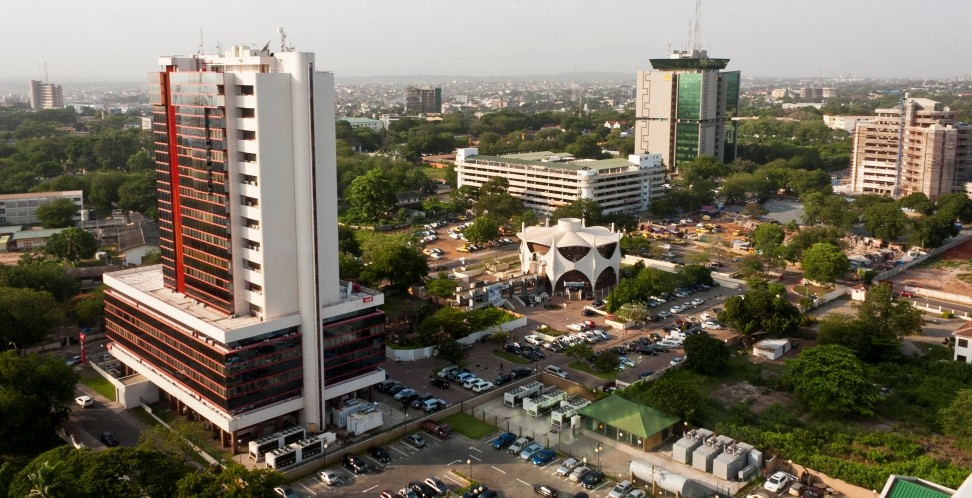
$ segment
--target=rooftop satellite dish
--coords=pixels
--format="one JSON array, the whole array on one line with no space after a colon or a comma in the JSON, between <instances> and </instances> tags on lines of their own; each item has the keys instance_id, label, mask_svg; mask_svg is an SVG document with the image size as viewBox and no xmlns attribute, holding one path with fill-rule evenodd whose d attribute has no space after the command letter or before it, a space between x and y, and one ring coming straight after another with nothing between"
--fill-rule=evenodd
<instances>
[{"instance_id":1,"label":"rooftop satellite dish","mask_svg":"<svg viewBox=\"0 0 972 498\"><path fill-rule=\"evenodd\" d=\"M269 51L268 51L271 41L268 40L268 41L260 51L259 53L260 55L264 55L269 54Z\"/></svg>"}]
</instances>

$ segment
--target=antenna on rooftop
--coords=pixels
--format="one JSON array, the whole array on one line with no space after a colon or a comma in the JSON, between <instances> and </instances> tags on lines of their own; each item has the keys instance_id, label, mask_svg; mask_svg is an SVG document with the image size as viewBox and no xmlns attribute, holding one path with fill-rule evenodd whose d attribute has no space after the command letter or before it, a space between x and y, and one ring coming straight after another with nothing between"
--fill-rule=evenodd
<instances>
[{"instance_id":1,"label":"antenna on rooftop","mask_svg":"<svg viewBox=\"0 0 972 498\"><path fill-rule=\"evenodd\" d=\"M700 51L702 47L700 22L701 14L701 0L696 0L695 7L694 21L691 33L691 45L690 49L693 51Z\"/></svg>"},{"instance_id":2,"label":"antenna on rooftop","mask_svg":"<svg viewBox=\"0 0 972 498\"><path fill-rule=\"evenodd\" d=\"M200 41L197 53L198 55L202 55L204 52L204 43L203 30L204 29L200 28Z\"/></svg>"},{"instance_id":3,"label":"antenna on rooftop","mask_svg":"<svg viewBox=\"0 0 972 498\"><path fill-rule=\"evenodd\" d=\"M49 83L49 81L47 63L45 61L44 66L44 79L45 83Z\"/></svg>"}]
</instances>

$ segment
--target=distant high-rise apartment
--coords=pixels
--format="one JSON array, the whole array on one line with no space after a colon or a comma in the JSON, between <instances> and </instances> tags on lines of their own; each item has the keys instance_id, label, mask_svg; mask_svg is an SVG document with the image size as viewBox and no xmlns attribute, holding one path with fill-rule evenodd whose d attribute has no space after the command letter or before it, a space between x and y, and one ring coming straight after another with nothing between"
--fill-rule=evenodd
<instances>
[{"instance_id":1,"label":"distant high-rise apartment","mask_svg":"<svg viewBox=\"0 0 972 498\"><path fill-rule=\"evenodd\" d=\"M442 105L442 96L440 87L433 88L429 86L418 87L410 86L406 88L405 97L405 111L409 114L430 114L441 113Z\"/></svg>"},{"instance_id":2,"label":"distant high-rise apartment","mask_svg":"<svg viewBox=\"0 0 972 498\"><path fill-rule=\"evenodd\" d=\"M47 82L43 82L35 80L31 80L29 86L29 102L32 110L64 108L63 93L61 85Z\"/></svg>"},{"instance_id":3,"label":"distant high-rise apartment","mask_svg":"<svg viewBox=\"0 0 972 498\"><path fill-rule=\"evenodd\" d=\"M386 377L379 367L385 358L383 295L338 279L334 79L331 73L317 71L314 54L283 50L274 54L237 45L224 54L160 58L161 71L149 74L158 183L162 264L106 274L105 310L109 347L131 377L118 388L120 401L128 406L161 399L177 411L206 419L223 445L236 447L241 440L252 440L298 423L311 432L323 430L327 405L358 395Z\"/></svg>"},{"instance_id":4,"label":"distant high-rise apartment","mask_svg":"<svg viewBox=\"0 0 972 498\"><path fill-rule=\"evenodd\" d=\"M954 112L932 100L905 96L898 108L877 109L874 117L868 121L858 121L854 130L851 172L851 191L858 194L876 194L900 198L920 191L932 200L959 188L957 184L972 181L972 126L956 121Z\"/></svg>"},{"instance_id":5,"label":"distant high-rise apartment","mask_svg":"<svg viewBox=\"0 0 972 498\"><path fill-rule=\"evenodd\" d=\"M668 59L649 59L654 71L639 71L637 85L635 154L659 153L670 171L676 171L680 162L691 161L700 155L710 155L725 163L734 161L736 156L736 124L731 120L737 113L739 95L740 73L736 71L722 71L730 60L709 58L705 50L674 51Z\"/></svg>"}]
</instances>

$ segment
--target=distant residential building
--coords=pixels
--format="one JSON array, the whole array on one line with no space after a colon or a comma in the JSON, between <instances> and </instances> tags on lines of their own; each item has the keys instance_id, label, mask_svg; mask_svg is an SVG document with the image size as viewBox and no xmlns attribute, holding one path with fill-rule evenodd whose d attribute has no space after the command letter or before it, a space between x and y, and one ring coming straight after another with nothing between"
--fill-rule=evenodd
<instances>
[{"instance_id":1,"label":"distant residential building","mask_svg":"<svg viewBox=\"0 0 972 498\"><path fill-rule=\"evenodd\" d=\"M122 228L118 233L118 249L124 256L126 266L136 266L142 264L142 258L151 251L160 251L160 233L158 224L150 220L140 220Z\"/></svg>"},{"instance_id":2,"label":"distant residential building","mask_svg":"<svg viewBox=\"0 0 972 498\"><path fill-rule=\"evenodd\" d=\"M771 96L772 98L777 100L785 98L787 95L787 89L783 88L779 88L777 89L773 89L771 92Z\"/></svg>"},{"instance_id":3,"label":"distant residential building","mask_svg":"<svg viewBox=\"0 0 972 498\"><path fill-rule=\"evenodd\" d=\"M906 96L898 108L878 109L871 120L858 122L855 129L850 178L852 192L859 194L876 194L900 198L920 191L933 200L954 190L961 190L964 182L972 181L972 126L955 120L955 112L933 100Z\"/></svg>"},{"instance_id":4,"label":"distant residential building","mask_svg":"<svg viewBox=\"0 0 972 498\"><path fill-rule=\"evenodd\" d=\"M858 122L873 120L874 116L860 116L838 115L824 115L823 118L824 124L829 128L837 130L843 130L849 133L853 133Z\"/></svg>"},{"instance_id":5,"label":"distant residential building","mask_svg":"<svg viewBox=\"0 0 972 498\"><path fill-rule=\"evenodd\" d=\"M953 335L955 339L954 360L957 361L972 364L972 326L966 325L953 332Z\"/></svg>"},{"instance_id":6,"label":"distant residential building","mask_svg":"<svg viewBox=\"0 0 972 498\"><path fill-rule=\"evenodd\" d=\"M354 128L367 128L376 131L382 131L385 127L383 121L361 117L344 117L338 119L347 122Z\"/></svg>"},{"instance_id":7,"label":"distant residential building","mask_svg":"<svg viewBox=\"0 0 972 498\"><path fill-rule=\"evenodd\" d=\"M26 225L38 223L36 212L37 208L58 199L66 198L74 202L78 208L78 212L73 219L77 222L81 221L80 213L83 208L83 190L69 191L24 193L0 195L0 225Z\"/></svg>"},{"instance_id":8,"label":"distant residential building","mask_svg":"<svg viewBox=\"0 0 972 498\"><path fill-rule=\"evenodd\" d=\"M31 80L29 86L29 101L32 110L64 108L63 92L62 85L45 82L35 80Z\"/></svg>"},{"instance_id":9,"label":"distant residential building","mask_svg":"<svg viewBox=\"0 0 972 498\"><path fill-rule=\"evenodd\" d=\"M549 151L498 156L481 156L476 148L458 149L455 163L459 187L466 186L478 187L491 178L502 177L509 181L509 193L523 201L525 207L542 214L549 214L558 208L581 198L597 201L605 213L636 212L648 209L651 199L663 196L666 173L659 154L630 155L627 159L615 158L600 160L578 160L566 153L555 154Z\"/></svg>"},{"instance_id":10,"label":"distant residential building","mask_svg":"<svg viewBox=\"0 0 972 498\"><path fill-rule=\"evenodd\" d=\"M406 88L405 97L405 109L407 113L414 114L430 114L441 113L442 107L442 93L439 87L433 88L429 86L418 87L410 86Z\"/></svg>"},{"instance_id":11,"label":"distant residential building","mask_svg":"<svg viewBox=\"0 0 972 498\"><path fill-rule=\"evenodd\" d=\"M680 162L692 161L700 155L710 155L727 164L736 158L736 123L731 120L737 114L740 78L740 71L722 71L730 60L710 58L705 50L674 51L669 58L649 59L654 71L638 71L637 89L635 154L658 153L670 171L676 171Z\"/></svg>"},{"instance_id":12,"label":"distant residential building","mask_svg":"<svg viewBox=\"0 0 972 498\"><path fill-rule=\"evenodd\" d=\"M804 102L798 103L784 103L780 106L785 110L789 110L809 107L817 109L821 109L823 105L822 103Z\"/></svg>"}]
</instances>

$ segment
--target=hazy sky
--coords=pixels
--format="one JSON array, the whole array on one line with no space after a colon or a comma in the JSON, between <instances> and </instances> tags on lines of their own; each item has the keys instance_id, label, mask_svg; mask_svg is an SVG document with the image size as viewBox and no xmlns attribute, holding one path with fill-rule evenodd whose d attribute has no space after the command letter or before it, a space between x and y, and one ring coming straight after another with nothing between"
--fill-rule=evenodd
<instances>
[{"instance_id":1,"label":"hazy sky","mask_svg":"<svg viewBox=\"0 0 972 498\"><path fill-rule=\"evenodd\" d=\"M190 55L198 50L202 28L206 50L211 53L219 41L224 48L239 43L280 47L275 27L283 25L296 48L317 53L318 66L335 72L337 76L416 75L507 76L595 71L632 73L650 67L648 58L665 57L669 38L676 49L688 44L694 0L310 0L298 1L210 0L49 0L42 2L11 0L2 7L0 79L39 77L47 61L51 79L143 80L146 72L155 69L158 55ZM804 76L949 77L972 73L972 40L968 27L972 14L972 0L703 0L701 21L703 46L712 56L731 58L730 67L751 76Z\"/></svg>"}]
</instances>

